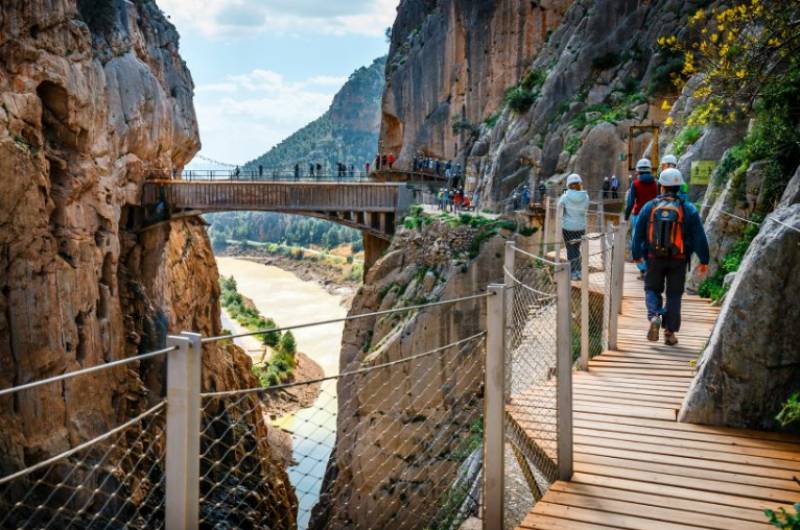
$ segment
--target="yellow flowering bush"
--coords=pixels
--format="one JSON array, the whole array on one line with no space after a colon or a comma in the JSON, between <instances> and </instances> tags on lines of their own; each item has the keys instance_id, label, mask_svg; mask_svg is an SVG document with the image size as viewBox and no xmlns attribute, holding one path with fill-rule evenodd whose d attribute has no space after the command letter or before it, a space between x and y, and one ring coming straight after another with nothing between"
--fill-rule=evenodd
<instances>
[{"instance_id":1,"label":"yellow flowering bush","mask_svg":"<svg viewBox=\"0 0 800 530\"><path fill-rule=\"evenodd\" d=\"M780 83L785 76L792 77L800 65L800 0L735 0L732 5L698 10L688 18L689 31L686 38L679 39L674 35L663 35L657 41L659 46L672 53L681 53L683 57L683 68L672 75L674 85L681 90L689 78L699 73L703 76L693 95L706 101L690 120L690 124L703 124L711 121L725 123L735 121L738 116L751 111L755 102L769 87Z\"/></svg>"}]
</instances>

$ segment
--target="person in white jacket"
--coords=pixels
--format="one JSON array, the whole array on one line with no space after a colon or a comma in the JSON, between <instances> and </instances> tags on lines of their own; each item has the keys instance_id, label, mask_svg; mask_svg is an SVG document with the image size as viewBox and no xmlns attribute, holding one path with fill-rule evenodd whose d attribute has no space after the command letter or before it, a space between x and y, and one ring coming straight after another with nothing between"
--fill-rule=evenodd
<instances>
[{"instance_id":1,"label":"person in white jacket","mask_svg":"<svg viewBox=\"0 0 800 530\"><path fill-rule=\"evenodd\" d=\"M572 173L567 178L567 189L558 201L558 206L561 211L561 228L567 251L567 257L570 262L571 274L573 281L581 278L581 267L580 240L586 231L586 218L589 205L589 197L586 191L582 191L582 179L578 174Z\"/></svg>"}]
</instances>

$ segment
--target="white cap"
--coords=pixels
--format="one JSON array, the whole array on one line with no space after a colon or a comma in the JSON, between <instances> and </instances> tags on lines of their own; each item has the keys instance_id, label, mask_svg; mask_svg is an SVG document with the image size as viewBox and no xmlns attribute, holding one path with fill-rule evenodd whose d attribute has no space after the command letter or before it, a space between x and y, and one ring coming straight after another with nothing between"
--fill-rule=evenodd
<instances>
[{"instance_id":1,"label":"white cap","mask_svg":"<svg viewBox=\"0 0 800 530\"><path fill-rule=\"evenodd\" d=\"M575 184L582 184L582 180L580 176L575 173L571 173L567 178L566 184L569 186Z\"/></svg>"},{"instance_id":2,"label":"white cap","mask_svg":"<svg viewBox=\"0 0 800 530\"><path fill-rule=\"evenodd\" d=\"M677 166L678 162L677 158L673 155L672 154L668 154L663 157L661 161L662 164L670 164L674 166Z\"/></svg>"},{"instance_id":3,"label":"white cap","mask_svg":"<svg viewBox=\"0 0 800 530\"><path fill-rule=\"evenodd\" d=\"M678 169L674 168L666 168L661 174L659 178L659 184L669 187L680 186L684 183L683 177L681 173Z\"/></svg>"},{"instance_id":4,"label":"white cap","mask_svg":"<svg viewBox=\"0 0 800 530\"><path fill-rule=\"evenodd\" d=\"M639 171L649 171L652 169L652 165L650 160L646 158L642 158L637 162L636 166L636 170Z\"/></svg>"}]
</instances>

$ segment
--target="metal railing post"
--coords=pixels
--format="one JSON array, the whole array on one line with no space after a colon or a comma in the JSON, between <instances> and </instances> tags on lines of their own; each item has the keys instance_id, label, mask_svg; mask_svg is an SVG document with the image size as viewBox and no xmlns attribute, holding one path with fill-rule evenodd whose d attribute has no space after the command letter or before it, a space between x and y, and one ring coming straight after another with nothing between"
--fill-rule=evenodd
<instances>
[{"instance_id":1,"label":"metal railing post","mask_svg":"<svg viewBox=\"0 0 800 530\"><path fill-rule=\"evenodd\" d=\"M167 345L177 347L176 351L170 352L167 362L167 395L166 450L165 463L166 475L165 524L167 530L180 530L198 527L199 517L199 455L200 435L201 335L185 332L178 336L168 336Z\"/></svg>"},{"instance_id":2,"label":"metal railing post","mask_svg":"<svg viewBox=\"0 0 800 530\"><path fill-rule=\"evenodd\" d=\"M563 231L561 230L562 218L562 214L561 209L558 205L558 200L555 203L555 217L553 229L554 231L553 238L555 253L554 261L557 263L561 262L561 244L563 236Z\"/></svg>"},{"instance_id":3,"label":"metal railing post","mask_svg":"<svg viewBox=\"0 0 800 530\"><path fill-rule=\"evenodd\" d=\"M604 231L601 240L603 247L603 252L602 256L603 264L603 303L602 326L602 352L609 350L609 329L610 307L610 296L612 281L612 264L611 253L607 251L608 246L611 240L611 226L609 225L608 229Z\"/></svg>"},{"instance_id":4,"label":"metal railing post","mask_svg":"<svg viewBox=\"0 0 800 530\"><path fill-rule=\"evenodd\" d=\"M492 296L487 297L487 327L485 381L484 467L483 516L483 530L502 530L504 511L504 458L505 354L505 306L506 290L504 285L492 284L488 289Z\"/></svg>"},{"instance_id":5,"label":"metal railing post","mask_svg":"<svg viewBox=\"0 0 800 530\"><path fill-rule=\"evenodd\" d=\"M557 343L556 362L557 384L556 394L557 424L557 447L558 475L560 480L570 480L573 472L573 433L572 410L572 368L571 335L571 318L570 301L571 297L570 266L568 262L557 265L555 269L557 284Z\"/></svg>"},{"instance_id":6,"label":"metal railing post","mask_svg":"<svg viewBox=\"0 0 800 530\"><path fill-rule=\"evenodd\" d=\"M539 255L543 257L547 255L547 248L546 246L548 242L551 225L550 216L550 198L547 194L543 198L543 203L545 211L544 214L544 225L542 229L540 248Z\"/></svg>"},{"instance_id":7,"label":"metal railing post","mask_svg":"<svg viewBox=\"0 0 800 530\"><path fill-rule=\"evenodd\" d=\"M612 252L612 270L610 292L611 297L610 304L609 333L609 349L613 350L617 350L618 328L618 321L622 306L622 298L624 287L624 260L626 248L625 233L626 235L626 224L624 221L615 227Z\"/></svg>"},{"instance_id":8,"label":"metal railing post","mask_svg":"<svg viewBox=\"0 0 800 530\"><path fill-rule=\"evenodd\" d=\"M583 371L588 369L589 355L589 285L590 281L589 258L589 239L584 235L581 240L581 348L580 367Z\"/></svg>"}]
</instances>

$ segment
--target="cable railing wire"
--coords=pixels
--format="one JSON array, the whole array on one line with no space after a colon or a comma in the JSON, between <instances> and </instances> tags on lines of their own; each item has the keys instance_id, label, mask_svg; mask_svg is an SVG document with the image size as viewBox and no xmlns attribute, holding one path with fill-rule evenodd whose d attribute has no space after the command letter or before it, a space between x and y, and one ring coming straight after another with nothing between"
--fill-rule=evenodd
<instances>
[{"instance_id":1,"label":"cable railing wire","mask_svg":"<svg viewBox=\"0 0 800 530\"><path fill-rule=\"evenodd\" d=\"M432 307L454 304L460 302L484 298L494 295L490 292L485 292L457 298L385 310L354 315L333 319L304 323L276 328L272 328L236 334L232 334L203 338L201 343L205 343L261 335L271 333L288 331L310 327L332 324L367 318L411 311Z\"/></svg>"},{"instance_id":2,"label":"cable railing wire","mask_svg":"<svg viewBox=\"0 0 800 530\"><path fill-rule=\"evenodd\" d=\"M82 369L69 372L48 378L27 383L4 389L0 389L0 397L9 394L68 379L120 366L134 362L145 360L166 354L177 349L175 346L171 346L143 354L137 355L122 359L105 363Z\"/></svg>"}]
</instances>

